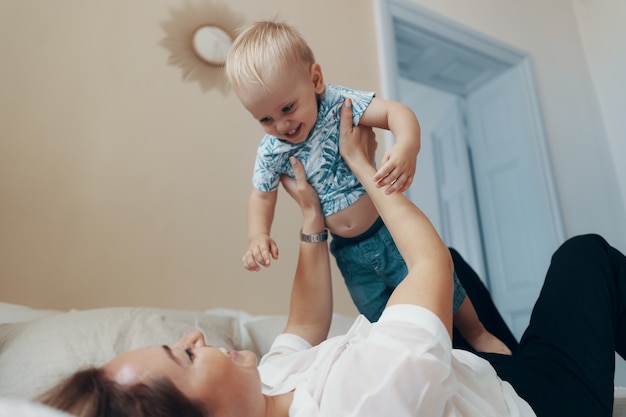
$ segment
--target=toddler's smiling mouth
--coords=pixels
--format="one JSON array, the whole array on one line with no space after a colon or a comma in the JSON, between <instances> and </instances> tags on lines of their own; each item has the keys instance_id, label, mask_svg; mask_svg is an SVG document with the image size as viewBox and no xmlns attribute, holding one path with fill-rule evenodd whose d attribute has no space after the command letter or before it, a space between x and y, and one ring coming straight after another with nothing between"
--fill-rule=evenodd
<instances>
[{"instance_id":1,"label":"toddler's smiling mouth","mask_svg":"<svg viewBox=\"0 0 626 417\"><path fill-rule=\"evenodd\" d=\"M302 124L299 124L296 128L284 133L284 136L288 139L294 139L294 138L298 137L302 129Z\"/></svg>"}]
</instances>

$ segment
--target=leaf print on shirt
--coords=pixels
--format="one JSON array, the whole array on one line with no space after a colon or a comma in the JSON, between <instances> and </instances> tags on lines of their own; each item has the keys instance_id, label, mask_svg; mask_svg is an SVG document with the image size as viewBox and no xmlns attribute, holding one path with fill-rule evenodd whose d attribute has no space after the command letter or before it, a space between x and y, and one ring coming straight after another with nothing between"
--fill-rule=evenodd
<instances>
[{"instance_id":1,"label":"leaf print on shirt","mask_svg":"<svg viewBox=\"0 0 626 417\"><path fill-rule=\"evenodd\" d=\"M363 195L365 191L339 154L339 110L348 96L352 99L353 113L353 123L357 125L375 93L356 91L344 87L327 84L325 92L320 100L318 118L312 131L304 143L292 144L267 134L259 144L253 177L253 185L261 191L269 192L274 190L279 186L281 173L295 177L288 157L295 156L303 165L309 182L319 195L325 217L336 213L352 204Z\"/></svg>"}]
</instances>

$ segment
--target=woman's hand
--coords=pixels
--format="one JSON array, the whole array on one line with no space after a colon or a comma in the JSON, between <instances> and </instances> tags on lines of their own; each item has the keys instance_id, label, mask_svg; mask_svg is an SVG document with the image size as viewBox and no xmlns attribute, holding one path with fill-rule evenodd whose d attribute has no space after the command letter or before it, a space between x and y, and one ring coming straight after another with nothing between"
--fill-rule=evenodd
<instances>
[{"instance_id":1,"label":"woman's hand","mask_svg":"<svg viewBox=\"0 0 626 417\"><path fill-rule=\"evenodd\" d=\"M352 104L351 99L346 99L341 108L340 119L340 138L339 142L340 154L351 168L353 164L359 163L364 160L370 165L374 167L374 162L377 143L372 128L363 126L353 126L352 121Z\"/></svg>"},{"instance_id":2,"label":"woman's hand","mask_svg":"<svg viewBox=\"0 0 626 417\"><path fill-rule=\"evenodd\" d=\"M302 165L299 160L294 157L290 157L290 162L296 178L293 179L287 175L283 175L281 178L281 183L287 192L300 207L304 214L309 211L315 212L317 209L321 215L321 207L319 198L316 192L308 182Z\"/></svg>"},{"instance_id":3,"label":"woman's hand","mask_svg":"<svg viewBox=\"0 0 626 417\"><path fill-rule=\"evenodd\" d=\"M303 217L302 233L310 234L316 234L325 231L325 222L319 198L316 192L307 180L303 165L295 157L291 157L290 162L296 178L293 179L286 175L281 176L281 181L286 191L300 207Z\"/></svg>"}]
</instances>

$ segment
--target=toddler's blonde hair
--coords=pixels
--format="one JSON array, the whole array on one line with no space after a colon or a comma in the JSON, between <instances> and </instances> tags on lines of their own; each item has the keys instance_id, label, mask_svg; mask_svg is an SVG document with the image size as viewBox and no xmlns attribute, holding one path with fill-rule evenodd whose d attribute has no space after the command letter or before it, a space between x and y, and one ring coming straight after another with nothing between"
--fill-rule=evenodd
<instances>
[{"instance_id":1,"label":"toddler's blonde hair","mask_svg":"<svg viewBox=\"0 0 626 417\"><path fill-rule=\"evenodd\" d=\"M298 64L306 64L307 68L315 63L314 54L300 33L293 27L283 22L273 21L258 21L247 28L236 38L228 53L225 65L225 69L228 80L236 93L241 92L246 83L257 83L267 89L266 79L269 74L282 74L291 69L295 70L294 66Z\"/></svg>"}]
</instances>

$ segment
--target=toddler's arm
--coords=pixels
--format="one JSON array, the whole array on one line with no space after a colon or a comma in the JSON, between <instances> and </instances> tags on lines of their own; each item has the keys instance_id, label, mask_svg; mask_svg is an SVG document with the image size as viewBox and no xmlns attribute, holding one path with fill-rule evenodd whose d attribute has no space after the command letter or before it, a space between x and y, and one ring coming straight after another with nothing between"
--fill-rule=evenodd
<instances>
[{"instance_id":1,"label":"toddler's arm","mask_svg":"<svg viewBox=\"0 0 626 417\"><path fill-rule=\"evenodd\" d=\"M271 225L272 225L277 198L278 191L267 192L263 192L253 189L250 194L248 204L247 214L248 226L248 247L242 259L242 263L245 268L250 271L260 271L260 266L269 267L271 263L271 259L278 260L278 247L276 243L270 236Z\"/></svg>"},{"instance_id":2,"label":"toddler's arm","mask_svg":"<svg viewBox=\"0 0 626 417\"><path fill-rule=\"evenodd\" d=\"M405 192L411 184L415 173L417 156L421 146L419 122L411 109L402 103L377 98L373 98L363 115L360 124L390 130L395 137L395 144L384 153L380 166L373 178L379 188L386 187L385 194L390 194L394 192Z\"/></svg>"}]
</instances>

